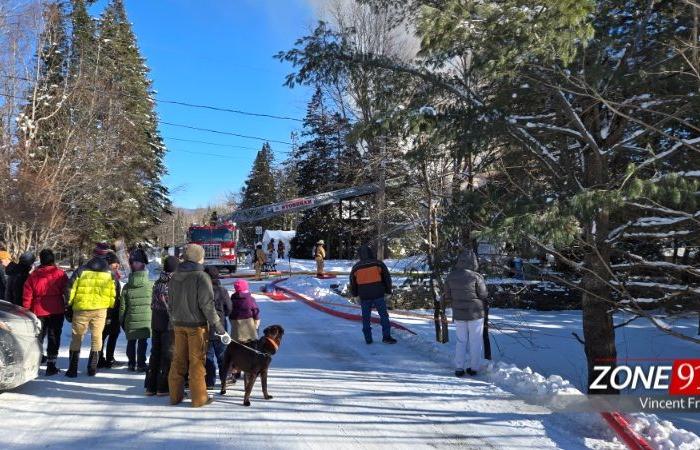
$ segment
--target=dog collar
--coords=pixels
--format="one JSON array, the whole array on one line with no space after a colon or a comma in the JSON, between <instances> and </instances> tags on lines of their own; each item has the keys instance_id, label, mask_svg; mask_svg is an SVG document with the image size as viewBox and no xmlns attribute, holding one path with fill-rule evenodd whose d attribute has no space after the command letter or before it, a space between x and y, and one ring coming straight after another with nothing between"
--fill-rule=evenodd
<instances>
[{"instance_id":1,"label":"dog collar","mask_svg":"<svg viewBox=\"0 0 700 450\"><path fill-rule=\"evenodd\" d=\"M273 339L267 336L264 337L268 340L268 341L273 347L275 352L278 350L279 346Z\"/></svg>"}]
</instances>

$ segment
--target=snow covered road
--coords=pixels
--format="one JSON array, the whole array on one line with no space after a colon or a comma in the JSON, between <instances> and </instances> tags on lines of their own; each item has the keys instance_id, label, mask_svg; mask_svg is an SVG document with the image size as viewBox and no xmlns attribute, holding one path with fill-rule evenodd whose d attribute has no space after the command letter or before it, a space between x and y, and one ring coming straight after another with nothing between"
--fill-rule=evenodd
<instances>
[{"instance_id":1,"label":"snow covered road","mask_svg":"<svg viewBox=\"0 0 700 450\"><path fill-rule=\"evenodd\" d=\"M263 326L279 323L285 327L286 334L271 369L270 392L275 398L268 401L262 399L259 380L254 389L251 408L242 407L242 383L234 384L225 397L216 395L216 403L204 408L192 409L187 402L177 407L168 406L168 398L143 396L143 376L116 369L101 372L93 379L82 374L73 381L61 375L49 378L42 377L14 391L0 395L0 449L53 448L211 448L236 447L258 448L399 447L445 447L531 449L552 448L577 449L592 443L562 427L555 416L538 407L525 404L497 387L480 380L454 378L445 367L407 347L404 342L391 346L378 343L367 346L362 339L360 324L331 317L297 302L275 302L259 297ZM67 346L70 329L65 326L61 366L66 367ZM83 349L80 371L84 371L87 348ZM123 351L125 344L122 340L118 349Z\"/></svg>"}]
</instances>

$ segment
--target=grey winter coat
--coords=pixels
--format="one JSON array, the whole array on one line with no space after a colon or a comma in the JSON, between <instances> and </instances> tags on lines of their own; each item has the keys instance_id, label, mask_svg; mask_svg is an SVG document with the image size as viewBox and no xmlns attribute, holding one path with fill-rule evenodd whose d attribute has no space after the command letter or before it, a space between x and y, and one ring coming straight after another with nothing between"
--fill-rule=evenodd
<instances>
[{"instance_id":1,"label":"grey winter coat","mask_svg":"<svg viewBox=\"0 0 700 450\"><path fill-rule=\"evenodd\" d=\"M487 298L488 294L484 279L476 270L478 270L478 264L475 255L470 251L464 251L460 255L456 264L452 271L447 276L444 288L444 299L447 304L451 304L453 312L453 320L466 321L481 319L484 317L484 302Z\"/></svg>"}]
</instances>

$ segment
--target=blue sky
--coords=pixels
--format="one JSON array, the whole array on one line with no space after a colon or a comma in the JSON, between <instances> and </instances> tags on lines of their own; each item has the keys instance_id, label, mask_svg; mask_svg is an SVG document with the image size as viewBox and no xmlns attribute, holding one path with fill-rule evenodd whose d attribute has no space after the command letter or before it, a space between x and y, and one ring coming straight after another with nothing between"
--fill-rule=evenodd
<instances>
[{"instance_id":1,"label":"blue sky","mask_svg":"<svg viewBox=\"0 0 700 450\"><path fill-rule=\"evenodd\" d=\"M308 89L297 87L293 90L283 86L284 77L292 68L271 57L279 51L291 48L295 40L312 29L316 21L312 8L306 0L126 0L127 13L136 33L141 51L151 71L151 77L159 99L174 100L277 115L303 118L310 93ZM256 152L262 145L261 141L207 133L161 124L161 130L169 150L166 160L169 173L165 180L176 206L195 208L222 199L225 193L239 190L249 172ZM161 103L157 106L160 119L164 121L267 138L290 142L290 133L302 125L298 122L249 117L235 114L202 110ZM247 147L233 148L177 141L171 138L196 140ZM272 143L278 161L285 159L289 146ZM102 0L94 8L94 13L99 12L106 1Z\"/></svg>"}]
</instances>

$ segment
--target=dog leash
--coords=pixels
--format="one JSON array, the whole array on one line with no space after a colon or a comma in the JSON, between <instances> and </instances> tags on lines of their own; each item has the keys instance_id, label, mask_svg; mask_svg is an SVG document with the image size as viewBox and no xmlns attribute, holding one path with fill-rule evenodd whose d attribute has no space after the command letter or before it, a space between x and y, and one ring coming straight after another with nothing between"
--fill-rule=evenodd
<instances>
[{"instance_id":1,"label":"dog leash","mask_svg":"<svg viewBox=\"0 0 700 450\"><path fill-rule=\"evenodd\" d=\"M231 342L239 345L260 355L267 356L265 357L269 357L272 355L269 353L262 352L258 350L240 342L234 339L231 339ZM266 336L265 337L265 338L271 341L275 344L275 349L279 348L278 347L271 339Z\"/></svg>"}]
</instances>

